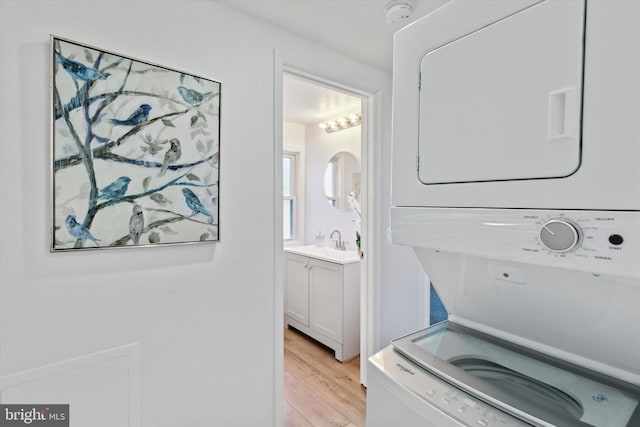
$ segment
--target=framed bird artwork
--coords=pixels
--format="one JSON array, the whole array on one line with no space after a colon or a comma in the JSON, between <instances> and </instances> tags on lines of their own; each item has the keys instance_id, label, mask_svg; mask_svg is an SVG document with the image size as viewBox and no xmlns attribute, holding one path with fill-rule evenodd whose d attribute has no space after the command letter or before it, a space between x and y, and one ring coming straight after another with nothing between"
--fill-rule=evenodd
<instances>
[{"instance_id":1,"label":"framed bird artwork","mask_svg":"<svg viewBox=\"0 0 640 427\"><path fill-rule=\"evenodd\" d=\"M104 248L143 247L161 245L219 241L220 114L221 82L161 66L51 35L52 97L52 199L53 207L51 248L52 252Z\"/></svg>"}]
</instances>

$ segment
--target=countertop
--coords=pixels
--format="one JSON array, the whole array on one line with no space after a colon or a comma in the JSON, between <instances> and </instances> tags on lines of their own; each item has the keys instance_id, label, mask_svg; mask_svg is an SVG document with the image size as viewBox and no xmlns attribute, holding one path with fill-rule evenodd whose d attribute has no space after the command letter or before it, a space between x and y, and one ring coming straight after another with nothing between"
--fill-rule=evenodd
<instances>
[{"instance_id":1,"label":"countertop","mask_svg":"<svg viewBox=\"0 0 640 427\"><path fill-rule=\"evenodd\" d=\"M356 251L343 251L328 247L317 247L313 245L306 246L288 247L283 250L286 252L314 258L339 264L347 264L361 261Z\"/></svg>"}]
</instances>

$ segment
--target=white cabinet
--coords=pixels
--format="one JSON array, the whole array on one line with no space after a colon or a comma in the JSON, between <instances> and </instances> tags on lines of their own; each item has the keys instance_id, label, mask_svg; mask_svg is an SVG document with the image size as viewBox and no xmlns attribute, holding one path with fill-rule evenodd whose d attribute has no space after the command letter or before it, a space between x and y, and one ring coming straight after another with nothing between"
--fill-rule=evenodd
<instances>
[{"instance_id":1,"label":"white cabinet","mask_svg":"<svg viewBox=\"0 0 640 427\"><path fill-rule=\"evenodd\" d=\"M306 326L309 326L309 312L308 257L291 254L287 254L285 258L285 315Z\"/></svg>"},{"instance_id":2,"label":"white cabinet","mask_svg":"<svg viewBox=\"0 0 640 427\"><path fill-rule=\"evenodd\" d=\"M287 250L285 254L285 299L284 303L285 325L293 327L335 350L335 358L341 362L359 355L360 339L360 262L331 262L303 255L292 253Z\"/></svg>"}]
</instances>

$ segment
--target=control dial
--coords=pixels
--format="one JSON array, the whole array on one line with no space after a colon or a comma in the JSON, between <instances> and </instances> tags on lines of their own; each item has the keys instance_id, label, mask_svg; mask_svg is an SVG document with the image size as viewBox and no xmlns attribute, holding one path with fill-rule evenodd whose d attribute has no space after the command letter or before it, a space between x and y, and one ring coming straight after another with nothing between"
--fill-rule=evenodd
<instances>
[{"instance_id":1,"label":"control dial","mask_svg":"<svg viewBox=\"0 0 640 427\"><path fill-rule=\"evenodd\" d=\"M568 252L576 249L580 241L580 228L575 224L573 222L566 219L552 219L543 224L539 233L540 239L543 245L548 249L554 252L561 253Z\"/></svg>"}]
</instances>

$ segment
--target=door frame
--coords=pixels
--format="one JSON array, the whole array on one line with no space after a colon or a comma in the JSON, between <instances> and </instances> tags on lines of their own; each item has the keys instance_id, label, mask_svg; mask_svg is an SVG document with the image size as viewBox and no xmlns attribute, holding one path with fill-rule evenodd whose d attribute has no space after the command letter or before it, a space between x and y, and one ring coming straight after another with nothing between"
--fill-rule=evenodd
<instances>
[{"instance_id":1,"label":"door frame","mask_svg":"<svg viewBox=\"0 0 640 427\"><path fill-rule=\"evenodd\" d=\"M283 77L285 73L298 76L327 87L337 89L360 98L362 102L361 142L363 179L362 205L366 208L362 219L362 247L365 257L361 262L360 367L360 382L366 386L367 381L366 363L369 356L373 355L378 346L380 329L379 320L380 304L379 300L380 278L380 209L379 190L381 186L381 165L380 152L382 132L382 88L368 83L352 72L313 59L292 56L274 49L274 184L274 277L275 281L274 304L274 329L275 333L274 348L274 417L275 425L282 425L284 367L284 296L282 203L276 202L282 198L283 108Z\"/></svg>"}]
</instances>

